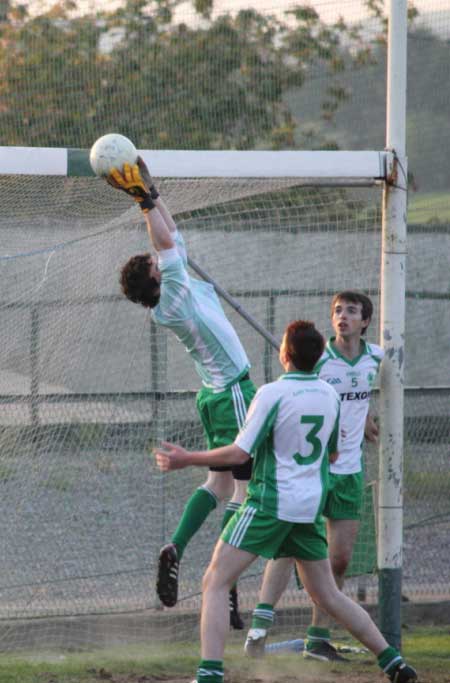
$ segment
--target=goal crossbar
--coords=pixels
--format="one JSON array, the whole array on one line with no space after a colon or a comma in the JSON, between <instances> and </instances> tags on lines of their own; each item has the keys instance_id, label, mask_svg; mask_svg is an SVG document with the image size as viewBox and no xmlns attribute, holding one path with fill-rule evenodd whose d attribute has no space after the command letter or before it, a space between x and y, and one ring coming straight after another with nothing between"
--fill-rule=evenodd
<instances>
[{"instance_id":1,"label":"goal crossbar","mask_svg":"<svg viewBox=\"0 0 450 683\"><path fill-rule=\"evenodd\" d=\"M155 177L182 178L250 178L278 177L306 179L311 181L332 180L349 185L363 181L374 182L386 179L392 164L392 153L387 151L203 151L181 150L139 150L140 154L149 165ZM24 147L0 147L0 174L46 175L80 177L93 175L89 162L89 151L80 149Z\"/></svg>"}]
</instances>

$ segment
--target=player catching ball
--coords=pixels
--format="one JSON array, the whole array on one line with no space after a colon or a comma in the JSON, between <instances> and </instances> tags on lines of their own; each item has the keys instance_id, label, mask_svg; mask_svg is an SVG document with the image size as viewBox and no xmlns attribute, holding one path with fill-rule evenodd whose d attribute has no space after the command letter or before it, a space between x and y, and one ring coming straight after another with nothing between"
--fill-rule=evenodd
<instances>
[{"instance_id":1,"label":"player catching ball","mask_svg":"<svg viewBox=\"0 0 450 683\"><path fill-rule=\"evenodd\" d=\"M280 379L260 388L252 402L244 425L233 444L209 451L191 451L166 443L155 454L158 465L163 472L178 469L191 465L202 466L242 464L252 457L253 469L246 500L221 535L204 578L201 623L201 658L195 683L222 683L224 648L228 629L227 598L229 588L258 556L269 558L294 557L300 578L313 601L339 622L376 655L380 667L394 683L412 683L418 679L414 669L404 662L399 652L388 644L365 610L342 593L336 585L328 556L327 540L322 515L328 483L329 456L336 451L339 431L340 400L332 386L320 378L314 369L324 350L324 340L313 324L305 321L296 321L288 326L284 335L279 356L284 372Z\"/></svg>"},{"instance_id":2,"label":"player catching ball","mask_svg":"<svg viewBox=\"0 0 450 683\"><path fill-rule=\"evenodd\" d=\"M232 443L244 421L247 409L256 391L255 387L249 376L250 364L244 349L233 327L227 318L212 285L188 276L185 244L168 209L160 197L143 159L139 158L135 166L124 164L123 173L114 168L107 179L112 186L125 192L137 201L143 212L150 240L157 253L156 258L147 253L132 256L122 268L120 279L122 291L129 300L151 309L151 316L154 322L171 330L185 347L192 359L203 384L197 396L197 408L206 434L207 444L210 449ZM244 500L251 471L251 461L239 464L212 465L205 483L195 491L187 502L182 516L170 542L161 549L158 568L157 592L162 604L171 607L177 603L179 563L188 543L220 501L230 498L222 523L223 529ZM242 629L243 625L238 609L236 587L230 587L230 625Z\"/></svg>"}]
</instances>

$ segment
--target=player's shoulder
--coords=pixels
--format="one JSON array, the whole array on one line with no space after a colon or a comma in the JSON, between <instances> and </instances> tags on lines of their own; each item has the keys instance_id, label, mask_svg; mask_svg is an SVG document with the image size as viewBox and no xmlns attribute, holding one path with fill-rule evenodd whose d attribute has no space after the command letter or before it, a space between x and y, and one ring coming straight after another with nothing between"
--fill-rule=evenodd
<instances>
[{"instance_id":1,"label":"player's shoulder","mask_svg":"<svg viewBox=\"0 0 450 683\"><path fill-rule=\"evenodd\" d=\"M384 351L382 347L377 344L366 342L365 343L365 353L370 356L379 363L383 359L384 355Z\"/></svg>"},{"instance_id":2,"label":"player's shoulder","mask_svg":"<svg viewBox=\"0 0 450 683\"><path fill-rule=\"evenodd\" d=\"M283 386L282 380L278 379L268 383L267 383L258 388L256 395L262 399L266 400L277 399L283 394Z\"/></svg>"},{"instance_id":3,"label":"player's shoulder","mask_svg":"<svg viewBox=\"0 0 450 683\"><path fill-rule=\"evenodd\" d=\"M333 353L329 342L328 341L321 356L317 362L314 369L315 373L320 373L320 371L327 362L336 358L336 354Z\"/></svg>"},{"instance_id":4,"label":"player's shoulder","mask_svg":"<svg viewBox=\"0 0 450 683\"><path fill-rule=\"evenodd\" d=\"M319 378L318 385L323 393L327 394L329 398L333 401L337 401L339 403L340 399L338 393L336 389L330 382L323 379Z\"/></svg>"}]
</instances>

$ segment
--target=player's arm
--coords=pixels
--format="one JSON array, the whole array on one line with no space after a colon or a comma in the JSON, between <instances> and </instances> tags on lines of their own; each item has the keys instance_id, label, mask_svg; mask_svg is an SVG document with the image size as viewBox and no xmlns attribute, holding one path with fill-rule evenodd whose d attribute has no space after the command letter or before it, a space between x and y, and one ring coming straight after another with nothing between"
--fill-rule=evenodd
<instances>
[{"instance_id":1,"label":"player's arm","mask_svg":"<svg viewBox=\"0 0 450 683\"><path fill-rule=\"evenodd\" d=\"M160 251L172 249L175 245L172 235L159 209L156 206L144 214L149 238L156 251Z\"/></svg>"},{"instance_id":2,"label":"player's arm","mask_svg":"<svg viewBox=\"0 0 450 683\"><path fill-rule=\"evenodd\" d=\"M176 231L176 226L167 208L161 199L145 163L140 156L136 165L124 164L122 173L117 169L112 169L106 180L113 187L123 191L134 199L138 204L143 212L150 240L157 251L168 250L175 246L173 236Z\"/></svg>"},{"instance_id":3,"label":"player's arm","mask_svg":"<svg viewBox=\"0 0 450 683\"><path fill-rule=\"evenodd\" d=\"M332 431L327 445L329 462L332 464L335 463L339 456L338 447L339 438L340 430L340 407L339 402L337 406L338 410L334 426Z\"/></svg>"},{"instance_id":4,"label":"player's arm","mask_svg":"<svg viewBox=\"0 0 450 683\"><path fill-rule=\"evenodd\" d=\"M376 422L374 417L368 414L366 418L364 433L366 440L372 443L377 443L379 435L379 427L377 422Z\"/></svg>"},{"instance_id":5,"label":"player's arm","mask_svg":"<svg viewBox=\"0 0 450 683\"><path fill-rule=\"evenodd\" d=\"M154 449L154 453L158 467L162 471L170 471L184 468L190 466L205 466L209 467L239 465L244 463L249 459L249 454L235 444L231 444L208 451L189 451L177 445L166 442L163 442L161 448Z\"/></svg>"}]
</instances>

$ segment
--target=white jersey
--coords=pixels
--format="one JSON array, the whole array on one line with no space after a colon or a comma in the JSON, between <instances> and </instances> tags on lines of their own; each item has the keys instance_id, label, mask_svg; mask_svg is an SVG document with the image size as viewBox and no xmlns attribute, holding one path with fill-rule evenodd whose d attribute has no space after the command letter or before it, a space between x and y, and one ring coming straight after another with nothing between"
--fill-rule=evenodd
<instances>
[{"instance_id":1,"label":"white jersey","mask_svg":"<svg viewBox=\"0 0 450 683\"><path fill-rule=\"evenodd\" d=\"M339 399L334 389L315 374L297 371L284 374L276 381L260 388L251 403L246 420L234 443L253 457L252 477L248 485L248 501L257 504L259 509L281 520L298 523L314 523L321 514L327 490L329 465L328 453L336 451L339 426Z\"/></svg>"},{"instance_id":2,"label":"white jersey","mask_svg":"<svg viewBox=\"0 0 450 683\"><path fill-rule=\"evenodd\" d=\"M161 294L159 302L150 312L155 323L165 326L172 330L192 357L197 371L206 387L221 391L230 385L250 367L249 360L235 331L225 314L212 284L192 278L188 274L186 269L187 261L185 246L181 234L177 231L175 235L175 247L159 252L158 258L161 275Z\"/></svg>"},{"instance_id":3,"label":"white jersey","mask_svg":"<svg viewBox=\"0 0 450 683\"><path fill-rule=\"evenodd\" d=\"M334 337L327 342L324 353L315 368L321 378L330 384L338 393L341 403L341 415L340 422L342 434L340 436L338 446L339 456L336 462L330 466L330 471L334 474L351 474L360 472L362 468L362 446L364 438L365 421L368 413L371 390L377 374L384 352L378 345L370 344L363 340L361 353L357 358L350 360L341 355L333 345Z\"/></svg>"}]
</instances>

